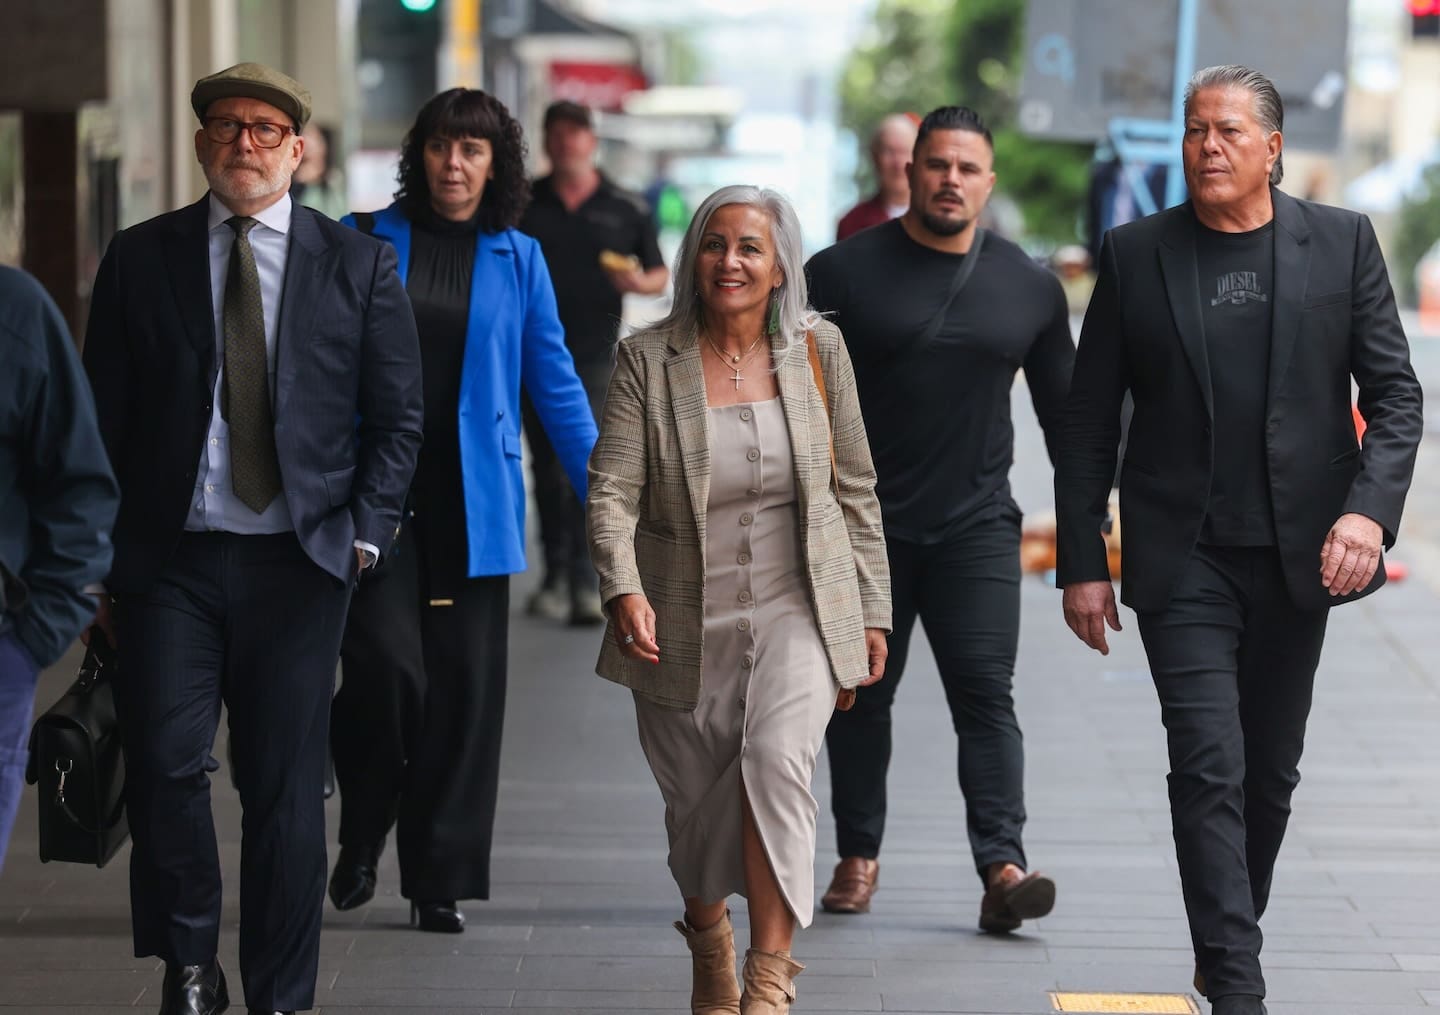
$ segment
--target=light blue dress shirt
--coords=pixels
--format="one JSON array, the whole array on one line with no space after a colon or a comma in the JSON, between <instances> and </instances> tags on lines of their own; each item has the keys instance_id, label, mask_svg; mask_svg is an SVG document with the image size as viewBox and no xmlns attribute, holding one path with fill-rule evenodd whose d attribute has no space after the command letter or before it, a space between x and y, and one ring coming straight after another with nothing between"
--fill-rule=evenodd
<instances>
[{"instance_id":1,"label":"light blue dress shirt","mask_svg":"<svg viewBox=\"0 0 1440 1015\"><path fill-rule=\"evenodd\" d=\"M284 494L277 495L262 513L256 513L238 499L232 489L230 470L229 426L221 413L224 367L223 307L228 271L236 234L226 223L234 214L212 193L209 198L208 245L216 360L219 366L213 400L214 408L199 465L190 510L185 527L189 531L221 531L250 535L293 531L293 524ZM249 233L261 290L269 386L273 405L278 324L288 252L292 205L289 194L253 216L259 222Z\"/></svg>"}]
</instances>

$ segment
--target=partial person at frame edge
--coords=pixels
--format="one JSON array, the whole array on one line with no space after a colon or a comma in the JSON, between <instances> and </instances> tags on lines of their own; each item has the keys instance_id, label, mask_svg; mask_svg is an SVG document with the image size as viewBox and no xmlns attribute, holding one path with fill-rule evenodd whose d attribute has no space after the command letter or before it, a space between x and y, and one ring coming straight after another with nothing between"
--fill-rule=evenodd
<instances>
[{"instance_id":1,"label":"partial person at frame edge","mask_svg":"<svg viewBox=\"0 0 1440 1015\"><path fill-rule=\"evenodd\" d=\"M37 679L41 670L55 663L96 614L97 602L87 589L104 577L112 561L111 531L118 506L118 490L97 426L94 401L67 325L55 304L36 279L19 269L0 265L0 441L0 870L20 801Z\"/></svg>"}]
</instances>

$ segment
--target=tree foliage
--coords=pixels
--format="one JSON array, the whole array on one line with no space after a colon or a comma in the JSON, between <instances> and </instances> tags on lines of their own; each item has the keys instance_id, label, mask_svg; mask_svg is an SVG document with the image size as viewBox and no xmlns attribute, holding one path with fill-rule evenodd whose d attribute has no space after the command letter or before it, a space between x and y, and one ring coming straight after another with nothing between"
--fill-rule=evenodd
<instances>
[{"instance_id":1,"label":"tree foliage","mask_svg":"<svg viewBox=\"0 0 1440 1015\"><path fill-rule=\"evenodd\" d=\"M1440 163L1426 168L1420 187L1401 204L1399 225L1394 244L1394 265L1392 279L1406 301L1412 306L1418 299L1416 268L1419 261L1433 245L1440 241Z\"/></svg>"},{"instance_id":2,"label":"tree foliage","mask_svg":"<svg viewBox=\"0 0 1440 1015\"><path fill-rule=\"evenodd\" d=\"M842 123L863 138L884 115L898 110L923 113L940 105L956 103L972 106L985 118L995 136L997 189L1017 202L1025 217L1027 231L1037 240L1056 243L1073 242L1080 236L1080 220L1088 181L1091 145L1039 141L1022 135L1014 126L1022 62L1025 0L880 0L871 33L853 53L844 69L841 86Z\"/></svg>"}]
</instances>

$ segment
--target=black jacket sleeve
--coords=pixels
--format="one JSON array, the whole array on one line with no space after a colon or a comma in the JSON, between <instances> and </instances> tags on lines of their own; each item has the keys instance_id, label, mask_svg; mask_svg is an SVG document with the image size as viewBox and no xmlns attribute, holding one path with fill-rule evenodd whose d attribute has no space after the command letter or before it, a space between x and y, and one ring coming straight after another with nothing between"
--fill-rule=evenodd
<instances>
[{"instance_id":1,"label":"black jacket sleeve","mask_svg":"<svg viewBox=\"0 0 1440 1015\"><path fill-rule=\"evenodd\" d=\"M1363 514L1383 526L1387 548L1395 542L1406 494L1410 485L1424 425L1422 390L1409 361L1408 344L1395 307L1395 301L1373 227L1367 218L1362 217L1357 231L1354 274L1352 284L1352 374L1358 385L1357 406L1367 425L1361 448L1360 468L1346 500L1345 511Z\"/></svg>"},{"instance_id":2,"label":"black jacket sleeve","mask_svg":"<svg viewBox=\"0 0 1440 1015\"><path fill-rule=\"evenodd\" d=\"M1057 518L1057 585L1110 578L1102 528L1115 471L1120 435L1120 413L1129 382L1125 363L1119 275L1113 237L1108 233L1102 244L1097 283L1084 320L1068 394L1061 418L1055 461L1055 499Z\"/></svg>"}]
</instances>

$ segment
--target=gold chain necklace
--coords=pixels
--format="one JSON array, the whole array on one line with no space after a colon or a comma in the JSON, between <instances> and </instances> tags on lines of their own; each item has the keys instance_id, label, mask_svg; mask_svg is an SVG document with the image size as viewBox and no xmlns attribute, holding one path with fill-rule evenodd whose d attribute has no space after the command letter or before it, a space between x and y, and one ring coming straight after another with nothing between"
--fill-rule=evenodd
<instances>
[{"instance_id":1,"label":"gold chain necklace","mask_svg":"<svg viewBox=\"0 0 1440 1015\"><path fill-rule=\"evenodd\" d=\"M733 370L733 379L737 392L745 380L739 368L752 357L761 340L767 336L762 332L742 354L725 354L707 333L705 339L722 363L728 361Z\"/></svg>"}]
</instances>

